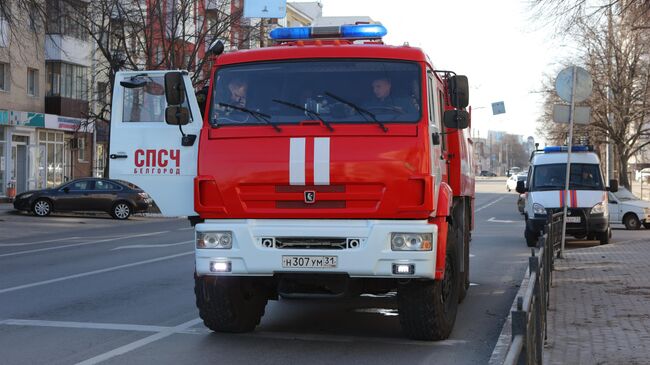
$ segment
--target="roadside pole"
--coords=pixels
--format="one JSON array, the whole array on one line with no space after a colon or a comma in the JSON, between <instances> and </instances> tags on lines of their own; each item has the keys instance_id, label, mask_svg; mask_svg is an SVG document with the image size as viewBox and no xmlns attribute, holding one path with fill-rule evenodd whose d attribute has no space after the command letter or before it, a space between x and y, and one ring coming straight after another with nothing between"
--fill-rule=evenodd
<instances>
[{"instance_id":1,"label":"roadside pole","mask_svg":"<svg viewBox=\"0 0 650 365\"><path fill-rule=\"evenodd\" d=\"M555 104L553 110L553 121L559 123L568 123L567 160L565 178L565 183L562 192L562 199L563 218L561 247L557 257L564 258L563 254L565 247L569 195L572 150L573 146L573 134L574 124L589 124L591 108L583 106L576 106L576 103L580 103L589 98L592 92L593 83L590 74L582 68L574 65L566 68L559 73L556 79L556 92L560 98L571 105L559 104Z\"/></svg>"},{"instance_id":2,"label":"roadside pole","mask_svg":"<svg viewBox=\"0 0 650 365\"><path fill-rule=\"evenodd\" d=\"M570 107L569 122L569 130L566 172L565 185L563 193L563 222L561 248L559 254L559 258L564 258L563 252L564 254L566 235L566 230L568 206L567 202L569 195L570 171L573 140L573 129L575 105L575 94L577 74L577 67L573 65L573 75Z\"/></svg>"}]
</instances>

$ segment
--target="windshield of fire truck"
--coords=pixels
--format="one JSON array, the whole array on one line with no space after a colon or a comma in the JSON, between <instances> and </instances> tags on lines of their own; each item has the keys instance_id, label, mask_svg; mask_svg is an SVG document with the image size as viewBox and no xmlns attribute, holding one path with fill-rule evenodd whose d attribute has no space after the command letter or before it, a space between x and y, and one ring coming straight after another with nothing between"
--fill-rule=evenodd
<instances>
[{"instance_id":1,"label":"windshield of fire truck","mask_svg":"<svg viewBox=\"0 0 650 365\"><path fill-rule=\"evenodd\" d=\"M366 111L371 113L379 122L418 122L421 114L421 68L416 62L366 60L306 60L298 61L264 62L225 66L217 70L209 121L214 126L234 125L283 124L298 123L305 120L314 120L317 115L328 123L375 123Z\"/></svg>"}]
</instances>

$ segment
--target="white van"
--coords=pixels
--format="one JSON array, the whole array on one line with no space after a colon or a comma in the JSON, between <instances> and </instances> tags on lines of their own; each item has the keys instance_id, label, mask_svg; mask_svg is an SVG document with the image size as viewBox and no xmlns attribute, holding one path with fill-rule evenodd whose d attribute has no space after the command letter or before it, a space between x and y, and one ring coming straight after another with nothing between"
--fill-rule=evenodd
<instances>
[{"instance_id":1,"label":"white van","mask_svg":"<svg viewBox=\"0 0 650 365\"><path fill-rule=\"evenodd\" d=\"M568 155L566 146L552 146L540 151L536 151L531 157L527 183L519 182L516 191L526 194L524 213L526 221L526 226L524 235L528 246L532 247L536 245L540 233L544 230L547 220L547 214L552 214L563 210L565 200L568 207L566 233L579 239L598 240L602 244L608 244L611 236L611 230L609 225L608 190L615 192L619 185L615 179L610 182L611 190L605 186L601 172L599 158L588 146L574 146L572 150L569 191L564 193L566 170L566 166Z\"/></svg>"}]
</instances>

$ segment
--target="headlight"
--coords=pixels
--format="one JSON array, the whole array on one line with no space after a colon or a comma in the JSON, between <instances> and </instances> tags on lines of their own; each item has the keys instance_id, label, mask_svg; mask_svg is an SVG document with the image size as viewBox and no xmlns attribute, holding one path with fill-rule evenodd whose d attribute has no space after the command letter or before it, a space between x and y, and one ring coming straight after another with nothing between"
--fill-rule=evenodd
<instances>
[{"instance_id":1,"label":"headlight","mask_svg":"<svg viewBox=\"0 0 650 365\"><path fill-rule=\"evenodd\" d=\"M650 208L644 208L644 214L647 215L645 216L650 215Z\"/></svg>"},{"instance_id":2,"label":"headlight","mask_svg":"<svg viewBox=\"0 0 650 365\"><path fill-rule=\"evenodd\" d=\"M432 233L391 233L391 247L393 251L428 251L432 250Z\"/></svg>"},{"instance_id":3,"label":"headlight","mask_svg":"<svg viewBox=\"0 0 650 365\"><path fill-rule=\"evenodd\" d=\"M20 195L16 198L21 199L26 199L30 198L33 194L34 193L28 193Z\"/></svg>"},{"instance_id":4,"label":"headlight","mask_svg":"<svg viewBox=\"0 0 650 365\"><path fill-rule=\"evenodd\" d=\"M538 203L534 203L536 204L533 204L533 210L534 214L545 215L547 214L545 207Z\"/></svg>"},{"instance_id":5,"label":"headlight","mask_svg":"<svg viewBox=\"0 0 650 365\"><path fill-rule=\"evenodd\" d=\"M608 206L607 202L600 202L592 207L590 214L595 215L601 215L599 214L607 215L608 213Z\"/></svg>"},{"instance_id":6,"label":"headlight","mask_svg":"<svg viewBox=\"0 0 650 365\"><path fill-rule=\"evenodd\" d=\"M201 249L205 248L214 249L228 249L232 248L232 232L228 231L221 232L196 232L196 247Z\"/></svg>"}]
</instances>

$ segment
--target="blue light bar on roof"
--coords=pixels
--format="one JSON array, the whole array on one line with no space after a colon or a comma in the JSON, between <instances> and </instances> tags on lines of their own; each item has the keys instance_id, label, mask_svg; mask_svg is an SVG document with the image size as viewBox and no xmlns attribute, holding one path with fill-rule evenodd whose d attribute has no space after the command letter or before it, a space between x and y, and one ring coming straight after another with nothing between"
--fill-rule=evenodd
<instances>
[{"instance_id":1,"label":"blue light bar on roof","mask_svg":"<svg viewBox=\"0 0 650 365\"><path fill-rule=\"evenodd\" d=\"M546 153L559 152L567 152L569 147L565 146L548 146L544 148L544 152ZM572 152L585 152L589 151L589 147L587 146L572 146Z\"/></svg>"},{"instance_id":2,"label":"blue light bar on roof","mask_svg":"<svg viewBox=\"0 0 650 365\"><path fill-rule=\"evenodd\" d=\"M277 28L271 31L269 35L271 39L278 40L290 40L311 39L311 27L291 27L289 28Z\"/></svg>"},{"instance_id":3,"label":"blue light bar on roof","mask_svg":"<svg viewBox=\"0 0 650 365\"><path fill-rule=\"evenodd\" d=\"M381 38L387 34L387 30L384 26L377 24L362 24L360 25L347 25L331 27L302 27L276 28L270 32L270 38L274 40L300 40L322 38L362 39L376 39Z\"/></svg>"}]
</instances>

